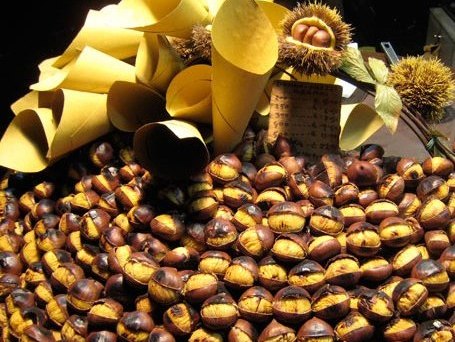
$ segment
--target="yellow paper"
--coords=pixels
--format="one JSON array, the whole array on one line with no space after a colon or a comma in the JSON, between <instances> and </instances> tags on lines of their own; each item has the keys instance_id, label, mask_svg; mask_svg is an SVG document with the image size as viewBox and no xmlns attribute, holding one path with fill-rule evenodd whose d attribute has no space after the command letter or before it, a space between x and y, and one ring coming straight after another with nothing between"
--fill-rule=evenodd
<instances>
[{"instance_id":1,"label":"yellow paper","mask_svg":"<svg viewBox=\"0 0 455 342\"><path fill-rule=\"evenodd\" d=\"M64 155L75 150L85 144L109 132L112 127L106 113L106 94L89 93L69 90L56 90L52 104L52 108L45 108L27 109L18 113L7 128L0 142L0 165L23 172L39 172Z\"/></svg>"},{"instance_id":2,"label":"yellow paper","mask_svg":"<svg viewBox=\"0 0 455 342\"><path fill-rule=\"evenodd\" d=\"M365 104L361 103L359 104L342 105L340 121L341 130L340 135L340 148L343 150L352 150L359 146L378 130L384 124L379 115L374 111L376 110Z\"/></svg>"},{"instance_id":3,"label":"yellow paper","mask_svg":"<svg viewBox=\"0 0 455 342\"><path fill-rule=\"evenodd\" d=\"M52 103L54 95L54 91L44 92L31 91L25 95L14 102L10 107L14 114L16 115L24 110L28 109L41 108L51 108Z\"/></svg>"},{"instance_id":4,"label":"yellow paper","mask_svg":"<svg viewBox=\"0 0 455 342\"><path fill-rule=\"evenodd\" d=\"M143 125L147 123L166 120L170 118L165 109L165 100L161 95L152 89L140 84L120 81L113 84L109 92L107 100L107 110L109 118L113 125L120 130L129 132L133 132Z\"/></svg>"},{"instance_id":5,"label":"yellow paper","mask_svg":"<svg viewBox=\"0 0 455 342\"><path fill-rule=\"evenodd\" d=\"M203 0L122 0L117 6L108 6L102 9L112 22L116 22L119 27L132 28L143 31L158 33L175 37L190 38L192 27L197 24L207 25L210 21L211 17Z\"/></svg>"},{"instance_id":6,"label":"yellow paper","mask_svg":"<svg viewBox=\"0 0 455 342\"><path fill-rule=\"evenodd\" d=\"M211 72L213 67L201 64L188 67L175 76L167 89L166 98L166 109L172 117L199 123L211 123L212 119Z\"/></svg>"},{"instance_id":7,"label":"yellow paper","mask_svg":"<svg viewBox=\"0 0 455 342\"><path fill-rule=\"evenodd\" d=\"M213 22L212 31L212 64L213 68L212 97L212 107L215 153L230 151L241 139L245 129L252 115L278 57L278 44L276 34L272 25L257 3L252 0L226 0L220 8Z\"/></svg>"},{"instance_id":8,"label":"yellow paper","mask_svg":"<svg viewBox=\"0 0 455 342\"><path fill-rule=\"evenodd\" d=\"M42 79L37 83L30 86L30 89L38 91L47 91L62 88L88 92L103 93L107 93L111 85L118 80L133 82L135 81L135 75L134 66L119 60L106 54L89 47L85 47L81 53L71 66L63 68L48 78Z\"/></svg>"},{"instance_id":9,"label":"yellow paper","mask_svg":"<svg viewBox=\"0 0 455 342\"><path fill-rule=\"evenodd\" d=\"M61 56L53 64L54 67L60 68L76 57L83 50L85 46L89 46L95 49L118 59L125 59L136 55L143 33L136 31L113 26L107 22L108 19L101 15L98 11L90 10L85 21L84 25L77 35Z\"/></svg>"},{"instance_id":10,"label":"yellow paper","mask_svg":"<svg viewBox=\"0 0 455 342\"><path fill-rule=\"evenodd\" d=\"M106 108L107 95L75 91L66 89L62 89L57 91L54 98L53 107L53 114L58 126L52 141L50 149L46 157L51 161L88 143L109 132L112 128L107 115Z\"/></svg>"},{"instance_id":11,"label":"yellow paper","mask_svg":"<svg viewBox=\"0 0 455 342\"><path fill-rule=\"evenodd\" d=\"M264 1L257 1L261 8L264 12L270 21L278 35L282 32L281 22L291 11L285 7L281 5L277 4L272 1L262 0Z\"/></svg>"},{"instance_id":12,"label":"yellow paper","mask_svg":"<svg viewBox=\"0 0 455 342\"><path fill-rule=\"evenodd\" d=\"M168 86L172 79L178 72L184 68L183 62L172 47L166 37L152 33L145 33L140 44L136 59L136 78L142 83L157 90L164 95Z\"/></svg>"},{"instance_id":13,"label":"yellow paper","mask_svg":"<svg viewBox=\"0 0 455 342\"><path fill-rule=\"evenodd\" d=\"M48 165L48 161L45 157L47 153L49 145L55 133L56 128L54 122L51 109L41 108L33 110L24 110L16 115L7 128L0 142L0 165L12 169L24 172L37 172L45 169Z\"/></svg>"},{"instance_id":14,"label":"yellow paper","mask_svg":"<svg viewBox=\"0 0 455 342\"><path fill-rule=\"evenodd\" d=\"M155 175L169 179L185 179L194 174L201 172L209 161L209 154L206 146L198 130L192 125L183 121L171 120L160 122L150 123L139 128L134 135L134 152L141 165Z\"/></svg>"}]
</instances>

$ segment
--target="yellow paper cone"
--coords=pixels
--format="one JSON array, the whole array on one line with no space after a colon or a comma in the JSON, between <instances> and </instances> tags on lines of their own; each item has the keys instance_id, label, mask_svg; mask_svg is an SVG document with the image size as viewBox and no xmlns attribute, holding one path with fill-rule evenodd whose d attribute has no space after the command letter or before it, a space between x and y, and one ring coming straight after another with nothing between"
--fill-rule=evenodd
<instances>
[{"instance_id":1,"label":"yellow paper cone","mask_svg":"<svg viewBox=\"0 0 455 342\"><path fill-rule=\"evenodd\" d=\"M184 68L183 62L169 43L165 36L159 35L152 33L145 33L140 45L139 48L136 59L136 78L142 83L157 90L164 95L168 86L172 79L178 72Z\"/></svg>"},{"instance_id":2,"label":"yellow paper cone","mask_svg":"<svg viewBox=\"0 0 455 342\"><path fill-rule=\"evenodd\" d=\"M212 26L212 61L213 69L212 96L214 140L215 153L230 151L239 142L260 98L272 70L278 58L278 44L276 34L272 25L257 3L252 0L226 0L219 9Z\"/></svg>"},{"instance_id":3,"label":"yellow paper cone","mask_svg":"<svg viewBox=\"0 0 455 342\"><path fill-rule=\"evenodd\" d=\"M262 0L257 2L268 18L269 19L277 34L280 34L282 31L281 23L285 16L290 13L290 10L283 6L278 4L271 1Z\"/></svg>"},{"instance_id":4,"label":"yellow paper cone","mask_svg":"<svg viewBox=\"0 0 455 342\"><path fill-rule=\"evenodd\" d=\"M359 104L342 105L340 121L341 130L340 135L340 148L343 150L352 150L359 146L379 129L384 123L380 117L375 111L376 110L365 104L361 103Z\"/></svg>"},{"instance_id":5,"label":"yellow paper cone","mask_svg":"<svg viewBox=\"0 0 455 342\"><path fill-rule=\"evenodd\" d=\"M61 89L56 92L53 103L53 113L54 119L58 124L57 130L50 146L50 150L47 154L47 158L52 161L108 133L112 128L106 112L106 105L107 95L69 90L67 89Z\"/></svg>"},{"instance_id":6,"label":"yellow paper cone","mask_svg":"<svg viewBox=\"0 0 455 342\"><path fill-rule=\"evenodd\" d=\"M112 26L112 24L107 22L109 20L102 15L98 11L90 10L85 21L84 25L77 35L61 56L53 62L54 67L60 68L79 55L86 45L118 59L125 59L136 55L143 33L136 31Z\"/></svg>"},{"instance_id":7,"label":"yellow paper cone","mask_svg":"<svg viewBox=\"0 0 455 342\"><path fill-rule=\"evenodd\" d=\"M158 33L175 37L190 38L192 27L196 24L207 24L212 20L204 1L198 0L158 0L154 1L146 0L122 0L117 6L108 6L102 9L105 14L109 16L110 20L117 23L119 27L132 28L143 31Z\"/></svg>"},{"instance_id":8,"label":"yellow paper cone","mask_svg":"<svg viewBox=\"0 0 455 342\"><path fill-rule=\"evenodd\" d=\"M48 148L55 134L56 128L51 109L43 108L33 110L29 109L21 112L16 115L7 128L0 142L0 165L12 169L23 172L38 172L44 169L48 166L48 161L46 158Z\"/></svg>"},{"instance_id":9,"label":"yellow paper cone","mask_svg":"<svg viewBox=\"0 0 455 342\"><path fill-rule=\"evenodd\" d=\"M211 75L212 71L211 66L202 64L188 67L175 76L169 86L166 95L166 109L172 117L199 123L211 123L212 119Z\"/></svg>"},{"instance_id":10,"label":"yellow paper cone","mask_svg":"<svg viewBox=\"0 0 455 342\"><path fill-rule=\"evenodd\" d=\"M169 121L150 123L137 130L134 136L134 151L135 155L141 164L153 174L169 179L185 179L194 174L201 172L207 164L209 160L209 154L206 146L198 130L192 125L184 121L170 120Z\"/></svg>"},{"instance_id":11,"label":"yellow paper cone","mask_svg":"<svg viewBox=\"0 0 455 342\"><path fill-rule=\"evenodd\" d=\"M58 88L63 88L88 92L107 93L111 85L118 80L133 82L135 81L135 72L133 66L101 52L86 46L79 56L71 66L63 69L48 78L42 79L29 87L33 90L40 91L45 91L54 90Z\"/></svg>"},{"instance_id":12,"label":"yellow paper cone","mask_svg":"<svg viewBox=\"0 0 455 342\"><path fill-rule=\"evenodd\" d=\"M165 109L165 100L161 95L152 89L140 84L118 81L113 84L109 92L107 100L107 110L110 120L115 127L120 130L129 132L133 132L145 124L152 122L162 121L170 118Z\"/></svg>"}]
</instances>

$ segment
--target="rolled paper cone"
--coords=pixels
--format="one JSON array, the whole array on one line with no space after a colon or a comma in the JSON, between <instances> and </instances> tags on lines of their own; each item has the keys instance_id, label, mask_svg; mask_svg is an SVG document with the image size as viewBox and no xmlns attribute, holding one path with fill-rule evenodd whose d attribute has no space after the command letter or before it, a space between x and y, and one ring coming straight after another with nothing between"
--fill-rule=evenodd
<instances>
[{"instance_id":1,"label":"rolled paper cone","mask_svg":"<svg viewBox=\"0 0 455 342\"><path fill-rule=\"evenodd\" d=\"M377 131L384 123L380 117L373 108L365 104L361 103L357 104L341 105L341 111L340 124L341 128L340 135L340 148L345 151L354 149L359 146Z\"/></svg>"},{"instance_id":2,"label":"rolled paper cone","mask_svg":"<svg viewBox=\"0 0 455 342\"><path fill-rule=\"evenodd\" d=\"M226 0L221 6L213 22L212 31L212 64L213 68L212 85L212 115L214 134L214 148L216 154L231 151L235 145L241 141L245 129L254 111L278 57L278 44L276 34L272 25L257 3L252 0Z\"/></svg>"},{"instance_id":3,"label":"rolled paper cone","mask_svg":"<svg viewBox=\"0 0 455 342\"><path fill-rule=\"evenodd\" d=\"M140 31L153 32L175 37L188 38L191 36L192 27L196 24L200 24L204 25L209 24L212 18L205 4L205 1L195 0L159 0L155 1L145 0L123 0L117 5L110 5L102 9L112 22L116 22L119 27L132 28Z\"/></svg>"},{"instance_id":4,"label":"rolled paper cone","mask_svg":"<svg viewBox=\"0 0 455 342\"><path fill-rule=\"evenodd\" d=\"M165 36L159 35L152 33L145 33L142 39L137 53L135 66L136 70L136 76L139 81L144 84L155 89L164 95L167 88L175 75L184 68L183 62L176 52L171 46L169 42Z\"/></svg>"},{"instance_id":5,"label":"rolled paper cone","mask_svg":"<svg viewBox=\"0 0 455 342\"><path fill-rule=\"evenodd\" d=\"M53 64L54 67L60 68L78 56L85 46L89 46L95 49L118 59L126 59L136 55L143 33L138 31L117 27L114 26L115 23L110 23L108 18L99 11L90 10L83 26L79 32L61 56L56 59Z\"/></svg>"},{"instance_id":6,"label":"rolled paper cone","mask_svg":"<svg viewBox=\"0 0 455 342\"><path fill-rule=\"evenodd\" d=\"M168 120L170 117L165 108L165 101L164 97L152 89L143 85L129 82L119 81L113 84L108 94L107 101L107 110L108 116L113 126L122 131L133 132L145 124L153 122Z\"/></svg>"},{"instance_id":7,"label":"rolled paper cone","mask_svg":"<svg viewBox=\"0 0 455 342\"><path fill-rule=\"evenodd\" d=\"M169 86L166 93L166 109L170 115L174 118L200 123L206 123L208 124L212 122L212 108L211 85L211 79L212 69L210 65L194 65L186 68L174 77Z\"/></svg>"},{"instance_id":8,"label":"rolled paper cone","mask_svg":"<svg viewBox=\"0 0 455 342\"><path fill-rule=\"evenodd\" d=\"M47 167L49 163L46 157L47 152L56 130L51 109L45 108L39 108L34 110L28 109L17 114L10 123L5 132L0 142L0 165L15 170L23 172L37 172L41 171Z\"/></svg>"},{"instance_id":9,"label":"rolled paper cone","mask_svg":"<svg viewBox=\"0 0 455 342\"><path fill-rule=\"evenodd\" d=\"M55 92L51 108L44 108L28 109L18 113L7 128L0 142L0 165L23 172L37 172L42 170L65 155L109 132L112 128L106 113L106 94L98 94L61 89Z\"/></svg>"},{"instance_id":10,"label":"rolled paper cone","mask_svg":"<svg viewBox=\"0 0 455 342\"><path fill-rule=\"evenodd\" d=\"M54 120L58 123L57 129L50 145L50 148L47 154L47 159L51 162L64 155L106 134L113 128L107 115L106 107L107 95L77 91L65 89L59 89L55 94L52 107Z\"/></svg>"},{"instance_id":11,"label":"rolled paper cone","mask_svg":"<svg viewBox=\"0 0 455 342\"><path fill-rule=\"evenodd\" d=\"M168 179L186 179L190 176L202 171L209 162L209 153L205 144L199 132L196 127L187 122L176 120L169 120L169 121L150 123L141 127L135 132L133 145L135 156L144 168L148 170L154 175Z\"/></svg>"},{"instance_id":12,"label":"rolled paper cone","mask_svg":"<svg viewBox=\"0 0 455 342\"><path fill-rule=\"evenodd\" d=\"M110 87L114 82L119 80L135 82L135 71L133 66L92 48L86 46L78 57L71 65L71 63L48 78L42 79L37 83L30 86L30 89L38 91L47 91L61 88L98 93L107 93Z\"/></svg>"}]
</instances>

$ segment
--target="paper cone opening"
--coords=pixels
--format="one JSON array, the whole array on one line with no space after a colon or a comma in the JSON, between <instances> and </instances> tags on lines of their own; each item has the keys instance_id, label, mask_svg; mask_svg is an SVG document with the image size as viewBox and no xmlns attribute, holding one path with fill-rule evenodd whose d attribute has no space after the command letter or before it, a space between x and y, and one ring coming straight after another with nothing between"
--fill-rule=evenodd
<instances>
[{"instance_id":1,"label":"paper cone opening","mask_svg":"<svg viewBox=\"0 0 455 342\"><path fill-rule=\"evenodd\" d=\"M107 110L109 118L112 124L117 128L124 131L133 132L144 124L156 121L162 121L170 118L165 109L165 100L160 94L150 88L139 84L129 82L119 81L113 84L109 91L107 102Z\"/></svg>"},{"instance_id":2,"label":"paper cone opening","mask_svg":"<svg viewBox=\"0 0 455 342\"><path fill-rule=\"evenodd\" d=\"M202 171L209 161L209 153L198 131L192 125L179 121L179 122L171 120L167 122L152 123L145 125L136 131L133 144L135 155L142 166L148 170L154 175L168 179L185 179L193 175ZM178 135L178 133L174 132L172 123L176 123L180 126L179 128L187 131L184 137Z\"/></svg>"}]
</instances>

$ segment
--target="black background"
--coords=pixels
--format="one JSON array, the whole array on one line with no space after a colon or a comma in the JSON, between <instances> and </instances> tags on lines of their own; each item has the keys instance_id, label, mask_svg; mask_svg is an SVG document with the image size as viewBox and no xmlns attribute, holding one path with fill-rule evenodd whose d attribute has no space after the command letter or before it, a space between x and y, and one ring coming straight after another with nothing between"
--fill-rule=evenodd
<instances>
[{"instance_id":1,"label":"black background","mask_svg":"<svg viewBox=\"0 0 455 342\"><path fill-rule=\"evenodd\" d=\"M2 8L0 19L1 30L0 59L0 77L1 83L0 94L0 135L4 132L13 115L9 107L11 103L27 93L29 85L36 82L38 78L38 65L42 60L61 54L73 39L82 26L89 9L99 9L105 5L119 2L112 0L69 0L51 1L47 0L33 1L16 1L8 3L9 10ZM334 0L327 3L339 5L346 22L351 23L354 28L354 39L362 46L372 46L378 48L381 41L390 41L399 55L413 55L422 53L422 49L424 44L430 7L446 4L450 1L402 0L345 0ZM295 5L295 1L284 0L277 1L291 8Z\"/></svg>"}]
</instances>

